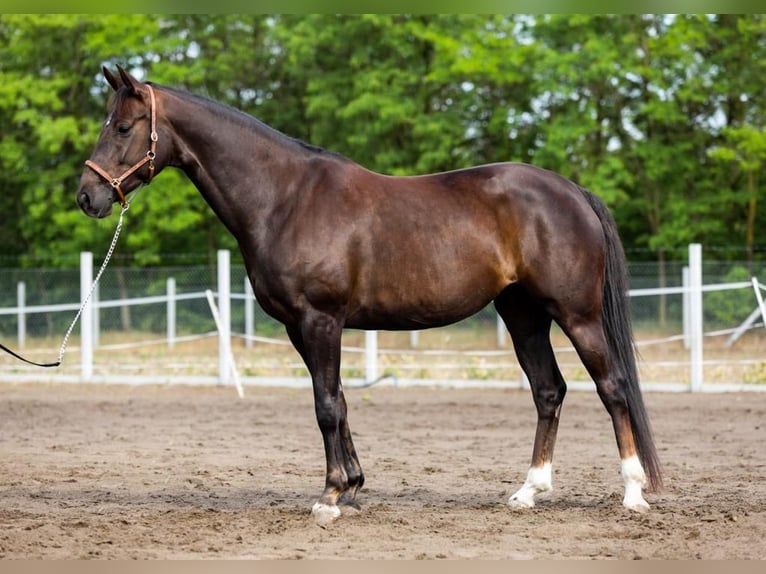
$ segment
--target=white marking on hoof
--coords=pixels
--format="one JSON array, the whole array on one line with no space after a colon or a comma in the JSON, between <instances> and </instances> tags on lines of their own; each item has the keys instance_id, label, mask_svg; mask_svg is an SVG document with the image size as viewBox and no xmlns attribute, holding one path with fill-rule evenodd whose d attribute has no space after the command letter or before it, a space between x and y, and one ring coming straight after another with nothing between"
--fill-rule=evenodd
<instances>
[{"instance_id":1,"label":"white marking on hoof","mask_svg":"<svg viewBox=\"0 0 766 574\"><path fill-rule=\"evenodd\" d=\"M645 513L649 511L650 507L643 497L642 489L646 484L646 477L641 464L637 456L633 456L623 460L621 464L621 473L623 477L625 489L623 502L623 506L628 509L640 513Z\"/></svg>"},{"instance_id":2,"label":"white marking on hoof","mask_svg":"<svg viewBox=\"0 0 766 574\"><path fill-rule=\"evenodd\" d=\"M519 491L513 495L509 498L508 503L509 508L513 510L522 511L526 510L535 506L534 500L532 496L525 496Z\"/></svg>"},{"instance_id":3,"label":"white marking on hoof","mask_svg":"<svg viewBox=\"0 0 766 574\"><path fill-rule=\"evenodd\" d=\"M650 505L644 500L634 503L630 503L623 501L623 506L627 509L640 514L644 514L650 512Z\"/></svg>"},{"instance_id":4,"label":"white marking on hoof","mask_svg":"<svg viewBox=\"0 0 766 574\"><path fill-rule=\"evenodd\" d=\"M317 502L312 506L312 514L317 525L324 528L328 526L341 516L341 510L335 505L329 505Z\"/></svg>"},{"instance_id":5,"label":"white marking on hoof","mask_svg":"<svg viewBox=\"0 0 766 574\"><path fill-rule=\"evenodd\" d=\"M544 492L552 491L552 468L550 463L546 463L540 467L531 467L528 472L526 480L522 487L508 499L508 506L513 509L522 510L534 507L535 505L534 497L538 494Z\"/></svg>"}]
</instances>

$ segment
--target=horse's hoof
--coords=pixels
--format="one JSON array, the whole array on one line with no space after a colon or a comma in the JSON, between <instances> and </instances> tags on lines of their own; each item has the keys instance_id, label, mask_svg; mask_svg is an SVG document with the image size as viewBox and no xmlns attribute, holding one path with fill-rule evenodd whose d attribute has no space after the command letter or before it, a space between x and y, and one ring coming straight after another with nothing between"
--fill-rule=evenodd
<instances>
[{"instance_id":1,"label":"horse's hoof","mask_svg":"<svg viewBox=\"0 0 766 574\"><path fill-rule=\"evenodd\" d=\"M650 510L650 506L643 497L640 486L636 483L630 483L626 485L625 492L622 503L625 508L641 514L646 513Z\"/></svg>"},{"instance_id":2,"label":"horse's hoof","mask_svg":"<svg viewBox=\"0 0 766 574\"><path fill-rule=\"evenodd\" d=\"M642 500L630 503L623 502L623 506L627 509L640 514L644 514L650 512L650 506L646 501Z\"/></svg>"},{"instance_id":3,"label":"horse's hoof","mask_svg":"<svg viewBox=\"0 0 766 574\"><path fill-rule=\"evenodd\" d=\"M341 516L341 511L337 505L329 505L317 502L312 508L312 514L317 525L323 528L326 528Z\"/></svg>"},{"instance_id":4,"label":"horse's hoof","mask_svg":"<svg viewBox=\"0 0 766 574\"><path fill-rule=\"evenodd\" d=\"M535 505L534 499L531 497L527 497L519 496L516 494L509 498L508 503L509 508L516 511L524 511L534 507Z\"/></svg>"}]
</instances>

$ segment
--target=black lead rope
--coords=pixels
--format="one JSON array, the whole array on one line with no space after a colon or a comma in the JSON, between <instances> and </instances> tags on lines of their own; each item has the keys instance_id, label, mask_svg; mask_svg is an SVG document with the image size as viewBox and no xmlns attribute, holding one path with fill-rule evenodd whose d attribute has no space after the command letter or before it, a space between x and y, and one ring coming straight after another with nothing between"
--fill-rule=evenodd
<instances>
[{"instance_id":1,"label":"black lead rope","mask_svg":"<svg viewBox=\"0 0 766 574\"><path fill-rule=\"evenodd\" d=\"M1 349L10 355L23 362L34 366L46 368L57 367L61 365L61 359L54 362L48 363L39 363L28 359L15 352L4 345L0 342L0 349Z\"/></svg>"},{"instance_id":2,"label":"black lead rope","mask_svg":"<svg viewBox=\"0 0 766 574\"><path fill-rule=\"evenodd\" d=\"M23 362L37 367L48 368L58 367L62 364L64 355L67 347L70 336L83 311L90 300L100 279L110 260L117 243L123 224L123 217L131 204L126 201L122 207L119 218L112 241L104 260L91 286L90 290L81 305L69 327L63 339L59 352L58 361L47 363L39 363L28 359L24 357L0 343L0 349L17 359ZM131 200L135 198L135 193Z\"/></svg>"}]
</instances>

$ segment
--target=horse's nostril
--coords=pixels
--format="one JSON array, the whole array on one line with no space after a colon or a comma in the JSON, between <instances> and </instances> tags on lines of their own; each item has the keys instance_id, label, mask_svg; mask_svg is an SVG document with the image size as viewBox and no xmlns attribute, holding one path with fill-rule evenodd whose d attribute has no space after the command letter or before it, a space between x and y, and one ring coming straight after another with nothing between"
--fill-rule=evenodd
<instances>
[{"instance_id":1,"label":"horse's nostril","mask_svg":"<svg viewBox=\"0 0 766 574\"><path fill-rule=\"evenodd\" d=\"M77 202L81 209L85 210L89 208L91 204L89 196L85 192L81 191L77 196Z\"/></svg>"}]
</instances>

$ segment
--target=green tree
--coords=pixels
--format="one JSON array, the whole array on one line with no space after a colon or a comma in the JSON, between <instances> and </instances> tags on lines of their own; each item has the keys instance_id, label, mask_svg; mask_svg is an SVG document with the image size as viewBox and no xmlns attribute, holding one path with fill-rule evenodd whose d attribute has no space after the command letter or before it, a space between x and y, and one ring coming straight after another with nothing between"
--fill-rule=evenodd
<instances>
[{"instance_id":1,"label":"green tree","mask_svg":"<svg viewBox=\"0 0 766 574\"><path fill-rule=\"evenodd\" d=\"M423 32L434 17L378 15L351 16L312 15L295 19L282 19L276 32L283 44L285 74L293 79L290 85L301 86L303 93L299 107L302 112L300 131L293 135L344 154L369 168L388 173L404 173L412 170L413 152L420 137L417 124L428 112L429 83L427 79L432 62L432 45Z\"/></svg>"},{"instance_id":2,"label":"green tree","mask_svg":"<svg viewBox=\"0 0 766 574\"><path fill-rule=\"evenodd\" d=\"M2 194L12 218L4 219L4 231L11 227L17 239L0 247L8 255L26 254L56 262L71 263L81 249L106 244L113 228L110 222L85 222L75 207L74 199L83 163L98 136L104 108L105 91L97 89L95 79L102 63L121 58L128 59L136 46L142 46L145 37L156 32L153 23L146 18L125 16L3 15L0 19L0 73L3 79L0 91L0 116L4 130L0 142L0 185L7 193ZM116 35L112 32L118 23L124 33Z\"/></svg>"},{"instance_id":3,"label":"green tree","mask_svg":"<svg viewBox=\"0 0 766 574\"><path fill-rule=\"evenodd\" d=\"M339 152L374 170L397 174L423 173L505 160L526 161L557 171L601 195L614 212L627 248L660 260L692 240L739 248L725 254L756 259L763 253L763 182L758 176L764 160L763 118L766 25L761 15L153 15L0 15L0 214L0 255L15 261L20 253L58 264L73 264L78 251L108 244L115 221L85 219L73 205L78 179L98 135L110 89L100 75L101 64L125 66L140 78L183 88L244 110L290 135ZM132 205L119 251L140 264L167 262L170 254L194 252L213 261L215 250L235 244L183 175L168 169Z\"/></svg>"},{"instance_id":4,"label":"green tree","mask_svg":"<svg viewBox=\"0 0 766 574\"><path fill-rule=\"evenodd\" d=\"M711 42L706 57L712 61L716 70L715 81L720 130L713 130L714 139L708 155L720 164L722 170L718 175L721 187L727 191L728 204L725 213L732 214L725 219L730 231L727 235L732 242L739 243L743 240L748 264L752 266L758 239L756 231L764 227L766 219L758 208L764 193L763 184L758 176L766 158L766 137L764 133L764 85L762 79L766 69L764 61L766 46L766 19L761 14L748 16L732 15L720 15L716 17L719 32Z\"/></svg>"},{"instance_id":5,"label":"green tree","mask_svg":"<svg viewBox=\"0 0 766 574\"><path fill-rule=\"evenodd\" d=\"M634 16L590 15L540 16L534 24L534 38L539 45L540 55L535 66L535 81L532 104L538 136L532 162L564 174L600 195L613 209L625 203L635 186L634 174L626 163L625 151L631 137L626 123L630 88L628 74L631 66L635 37L631 32Z\"/></svg>"}]
</instances>

